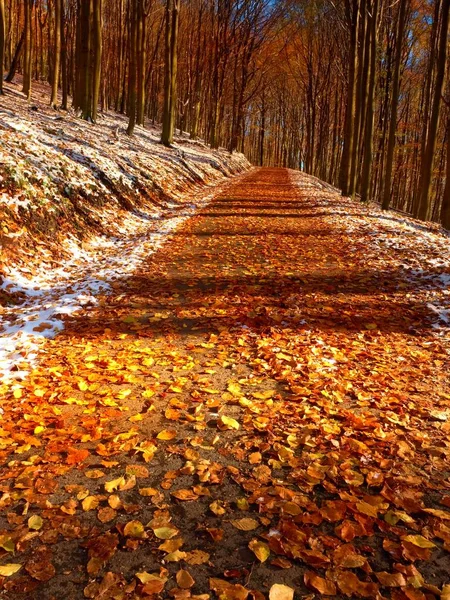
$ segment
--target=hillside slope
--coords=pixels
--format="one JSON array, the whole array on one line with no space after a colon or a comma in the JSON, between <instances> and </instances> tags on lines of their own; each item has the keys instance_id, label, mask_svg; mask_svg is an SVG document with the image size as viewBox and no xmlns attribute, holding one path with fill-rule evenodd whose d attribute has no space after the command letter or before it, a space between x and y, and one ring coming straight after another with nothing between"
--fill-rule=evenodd
<instances>
[{"instance_id":1,"label":"hillside slope","mask_svg":"<svg viewBox=\"0 0 450 600\"><path fill-rule=\"evenodd\" d=\"M6 84L6 96L0 99L0 304L14 301L14 292L20 292L20 278L33 279L39 271L57 267L62 259L80 259L79 249L86 251L98 245L99 238L105 240L145 230L157 221L161 226L165 216L169 217L192 205L194 196L205 195L205 186L223 181L228 177L246 170L250 165L241 154L230 154L224 150L212 151L200 142L192 142L184 136L176 139L175 148L168 149L159 144L160 130L153 127L137 127L133 138L126 135L127 120L123 115L101 114L97 125L84 122L72 112L56 112L48 107L48 87L36 85L32 104L28 105L16 85Z\"/></svg>"}]
</instances>

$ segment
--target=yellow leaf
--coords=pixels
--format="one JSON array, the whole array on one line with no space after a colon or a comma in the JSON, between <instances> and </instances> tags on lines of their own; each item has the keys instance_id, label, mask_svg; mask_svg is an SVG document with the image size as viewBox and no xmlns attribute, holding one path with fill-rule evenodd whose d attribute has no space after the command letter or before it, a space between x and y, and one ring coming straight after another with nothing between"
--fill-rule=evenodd
<instances>
[{"instance_id":1,"label":"yellow leaf","mask_svg":"<svg viewBox=\"0 0 450 600\"><path fill-rule=\"evenodd\" d=\"M269 546L265 543L261 541L255 539L250 541L248 545L249 549L253 552L260 562L265 562L270 555L270 551Z\"/></svg>"},{"instance_id":2,"label":"yellow leaf","mask_svg":"<svg viewBox=\"0 0 450 600\"><path fill-rule=\"evenodd\" d=\"M138 422L142 421L145 417L146 416L141 413L134 415L129 418L129 421L132 422Z\"/></svg>"},{"instance_id":3,"label":"yellow leaf","mask_svg":"<svg viewBox=\"0 0 450 600\"><path fill-rule=\"evenodd\" d=\"M234 419L230 417L225 416L221 416L219 419L218 425L219 429L233 429L238 430L240 427L239 423Z\"/></svg>"},{"instance_id":4,"label":"yellow leaf","mask_svg":"<svg viewBox=\"0 0 450 600\"><path fill-rule=\"evenodd\" d=\"M6 534L0 534L0 547L4 549L5 551L10 552L14 552L15 548L15 544L12 539L11 537L10 537Z\"/></svg>"},{"instance_id":5,"label":"yellow leaf","mask_svg":"<svg viewBox=\"0 0 450 600\"><path fill-rule=\"evenodd\" d=\"M227 388L228 391L234 396L238 397L242 395L241 388L239 384L235 383L230 383Z\"/></svg>"},{"instance_id":6,"label":"yellow leaf","mask_svg":"<svg viewBox=\"0 0 450 600\"><path fill-rule=\"evenodd\" d=\"M82 502L82 507L84 511L88 511L93 510L97 508L99 504L99 500L98 497L94 496L87 496Z\"/></svg>"},{"instance_id":7,"label":"yellow leaf","mask_svg":"<svg viewBox=\"0 0 450 600\"><path fill-rule=\"evenodd\" d=\"M419 547L424 548L434 548L436 545L432 542L421 535L407 535L402 538L402 540L409 542Z\"/></svg>"},{"instance_id":8,"label":"yellow leaf","mask_svg":"<svg viewBox=\"0 0 450 600\"><path fill-rule=\"evenodd\" d=\"M155 575L151 574L150 574L147 572L139 572L141 573L136 573L135 576L141 583L145 584L154 579Z\"/></svg>"},{"instance_id":9,"label":"yellow leaf","mask_svg":"<svg viewBox=\"0 0 450 600\"><path fill-rule=\"evenodd\" d=\"M38 515L32 515L28 520L28 526L30 529L38 531L42 527L43 523L43 519Z\"/></svg>"},{"instance_id":10,"label":"yellow leaf","mask_svg":"<svg viewBox=\"0 0 450 600\"><path fill-rule=\"evenodd\" d=\"M167 562L178 562L185 559L187 557L187 553L183 551L177 550L175 550L175 551L168 554L164 557L164 561Z\"/></svg>"},{"instance_id":11,"label":"yellow leaf","mask_svg":"<svg viewBox=\"0 0 450 600\"><path fill-rule=\"evenodd\" d=\"M175 430L163 430L157 435L157 439L168 441L169 441L175 438L177 434Z\"/></svg>"},{"instance_id":12,"label":"yellow leaf","mask_svg":"<svg viewBox=\"0 0 450 600\"><path fill-rule=\"evenodd\" d=\"M0 566L0 576L7 577L11 576L16 573L21 569L22 565L18 564L11 563L9 564Z\"/></svg>"},{"instance_id":13,"label":"yellow leaf","mask_svg":"<svg viewBox=\"0 0 450 600\"><path fill-rule=\"evenodd\" d=\"M106 491L109 493L119 488L119 484L120 485L125 483L125 478L123 477L119 477L119 478L106 482L104 486Z\"/></svg>"},{"instance_id":14,"label":"yellow leaf","mask_svg":"<svg viewBox=\"0 0 450 600\"><path fill-rule=\"evenodd\" d=\"M271 398L275 395L276 391L274 390L267 390L263 392L256 392L251 395L255 398L263 400L267 400Z\"/></svg>"},{"instance_id":15,"label":"yellow leaf","mask_svg":"<svg viewBox=\"0 0 450 600\"><path fill-rule=\"evenodd\" d=\"M290 587L283 584L274 584L270 589L269 596L269 600L293 600L294 596L294 590Z\"/></svg>"},{"instance_id":16,"label":"yellow leaf","mask_svg":"<svg viewBox=\"0 0 450 600\"><path fill-rule=\"evenodd\" d=\"M145 530L143 525L140 521L132 520L125 525L124 530L124 536L131 537L141 539L145 536Z\"/></svg>"},{"instance_id":17,"label":"yellow leaf","mask_svg":"<svg viewBox=\"0 0 450 600\"><path fill-rule=\"evenodd\" d=\"M170 539L174 537L178 534L178 530L174 528L170 527L162 527L154 529L154 533L157 538L166 540Z\"/></svg>"}]
</instances>

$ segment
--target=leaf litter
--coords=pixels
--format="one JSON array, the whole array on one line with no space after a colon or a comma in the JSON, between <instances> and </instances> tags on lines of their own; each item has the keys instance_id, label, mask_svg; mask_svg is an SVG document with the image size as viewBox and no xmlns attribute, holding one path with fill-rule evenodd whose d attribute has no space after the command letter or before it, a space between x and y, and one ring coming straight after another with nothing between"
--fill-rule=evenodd
<instances>
[{"instance_id":1,"label":"leaf litter","mask_svg":"<svg viewBox=\"0 0 450 600\"><path fill-rule=\"evenodd\" d=\"M96 306L66 317L60 336L47 342L39 363L19 387L6 389L0 433L0 450L3 461L0 506L2 514L0 584L7 596L18 598L206 598L290 600L303 597L435 599L448 597L450 526L448 336L442 322L438 329L428 301L444 306L447 297L442 285L448 241L444 234L430 229L380 250L383 240L395 235L373 207L360 207L315 179L280 169L257 169L244 176L176 230L164 248L146 258L134 273L115 281L113 294L99 294ZM419 258L414 248L424 254L422 270L433 269L429 277L413 279L402 265ZM401 228L414 229L416 222L403 218ZM438 268L429 262L443 256Z\"/></svg>"}]
</instances>

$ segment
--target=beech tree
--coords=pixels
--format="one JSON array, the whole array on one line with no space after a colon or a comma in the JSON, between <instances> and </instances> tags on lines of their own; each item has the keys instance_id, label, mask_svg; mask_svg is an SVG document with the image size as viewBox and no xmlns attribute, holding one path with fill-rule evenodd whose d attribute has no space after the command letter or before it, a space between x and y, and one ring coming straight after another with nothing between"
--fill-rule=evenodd
<instances>
[{"instance_id":1,"label":"beech tree","mask_svg":"<svg viewBox=\"0 0 450 600\"><path fill-rule=\"evenodd\" d=\"M57 107L58 86L60 74L61 47L62 25L62 0L55 0L55 16L54 39L54 50L52 78L52 86L50 103L53 108Z\"/></svg>"},{"instance_id":2,"label":"beech tree","mask_svg":"<svg viewBox=\"0 0 450 600\"><path fill-rule=\"evenodd\" d=\"M6 38L5 40L6 28L5 9L4 0L0 0L0 95L3 94L3 83L5 56L5 46Z\"/></svg>"},{"instance_id":3,"label":"beech tree","mask_svg":"<svg viewBox=\"0 0 450 600\"><path fill-rule=\"evenodd\" d=\"M165 37L165 60L164 83L164 96L162 126L162 134L161 141L164 145L169 146L173 143L174 130L175 126L175 114L177 99L176 91L177 75L177 50L178 34L179 12L180 0L166 0L165 21L166 32Z\"/></svg>"}]
</instances>

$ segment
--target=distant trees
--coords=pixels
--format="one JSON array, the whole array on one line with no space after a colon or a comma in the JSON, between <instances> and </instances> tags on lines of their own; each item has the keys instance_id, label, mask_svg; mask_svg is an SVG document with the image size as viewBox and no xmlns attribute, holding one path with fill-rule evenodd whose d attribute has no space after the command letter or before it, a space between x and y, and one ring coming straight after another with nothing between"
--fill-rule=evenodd
<instances>
[{"instance_id":1,"label":"distant trees","mask_svg":"<svg viewBox=\"0 0 450 600\"><path fill-rule=\"evenodd\" d=\"M449 0L279 0L0 0L0 59L10 82L18 71L23 77L23 91L30 99L32 80L49 81L51 106L74 107L85 120L96 122L99 110L114 110L127 114L129 135L145 123L162 123L161 142L169 146L176 141L175 130L193 140L201 138L213 148L226 147L230 151L243 150L254 163L300 168L341 188L343 193L412 213L422 219L450 221L450 88L447 50L448 38Z\"/></svg>"}]
</instances>

